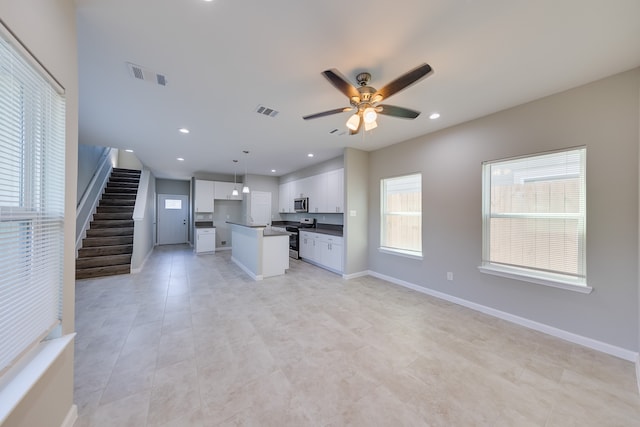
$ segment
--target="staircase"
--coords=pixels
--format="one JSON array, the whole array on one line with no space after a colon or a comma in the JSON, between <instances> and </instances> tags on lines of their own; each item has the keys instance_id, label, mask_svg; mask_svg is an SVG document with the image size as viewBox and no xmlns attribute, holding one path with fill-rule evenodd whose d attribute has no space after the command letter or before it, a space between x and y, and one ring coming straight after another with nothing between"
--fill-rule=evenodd
<instances>
[{"instance_id":1,"label":"staircase","mask_svg":"<svg viewBox=\"0 0 640 427\"><path fill-rule=\"evenodd\" d=\"M130 273L130 269L133 244L134 222L132 218L140 175L140 170L113 168L107 185L86 234L76 260L76 279L81 279Z\"/></svg>"}]
</instances>

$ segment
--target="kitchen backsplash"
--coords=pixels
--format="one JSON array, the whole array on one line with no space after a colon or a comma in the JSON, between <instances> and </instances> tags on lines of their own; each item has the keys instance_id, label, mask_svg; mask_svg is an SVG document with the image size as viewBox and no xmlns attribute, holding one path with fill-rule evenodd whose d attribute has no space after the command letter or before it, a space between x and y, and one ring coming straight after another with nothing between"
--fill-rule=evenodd
<instances>
[{"instance_id":1,"label":"kitchen backsplash","mask_svg":"<svg viewBox=\"0 0 640 427\"><path fill-rule=\"evenodd\" d=\"M282 220L287 221L299 221L303 218L315 218L318 223L338 225L343 225L344 221L344 214L321 213L317 214L313 213L280 213Z\"/></svg>"}]
</instances>

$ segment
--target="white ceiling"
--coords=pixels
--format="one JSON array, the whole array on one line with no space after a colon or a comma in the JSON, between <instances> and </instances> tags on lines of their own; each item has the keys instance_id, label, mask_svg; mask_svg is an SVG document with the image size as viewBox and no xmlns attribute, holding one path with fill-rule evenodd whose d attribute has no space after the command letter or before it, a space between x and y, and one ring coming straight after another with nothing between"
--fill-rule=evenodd
<instances>
[{"instance_id":1,"label":"white ceiling","mask_svg":"<svg viewBox=\"0 0 640 427\"><path fill-rule=\"evenodd\" d=\"M374 150L640 66L640 1L636 0L367 0L118 0L77 0L80 95L79 143L133 149L142 162L161 178L186 179L199 172L234 174L234 159L240 159L238 174L244 172L246 158L250 174L281 175L341 155L344 147ZM353 136L328 133L334 129L345 130L349 112L304 122L301 116L349 105L348 99L322 76L321 71L335 67L355 85L355 75L363 70L372 73L371 86L378 88L425 61L433 67L435 73L384 102L423 112L415 121L381 116L376 130ZM167 76L166 87L132 78L125 63L131 62ZM258 115L254 110L260 104L280 111L275 118ZM442 118L430 121L430 113L438 111ZM177 132L182 126L190 129L188 136Z\"/></svg>"}]
</instances>

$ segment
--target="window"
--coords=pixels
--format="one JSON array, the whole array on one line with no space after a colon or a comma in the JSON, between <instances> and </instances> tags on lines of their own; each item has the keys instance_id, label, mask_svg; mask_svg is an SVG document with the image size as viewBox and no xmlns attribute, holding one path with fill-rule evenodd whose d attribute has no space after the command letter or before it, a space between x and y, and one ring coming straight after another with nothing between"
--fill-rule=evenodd
<instances>
[{"instance_id":1,"label":"window","mask_svg":"<svg viewBox=\"0 0 640 427\"><path fill-rule=\"evenodd\" d=\"M181 210L182 208L182 200L178 199L165 199L165 204L164 208L168 210Z\"/></svg>"},{"instance_id":2,"label":"window","mask_svg":"<svg viewBox=\"0 0 640 427\"><path fill-rule=\"evenodd\" d=\"M421 229L422 219L421 173L381 180L381 251L409 256L422 257L422 233Z\"/></svg>"},{"instance_id":3,"label":"window","mask_svg":"<svg viewBox=\"0 0 640 427\"><path fill-rule=\"evenodd\" d=\"M61 317L61 297L63 278L63 260L65 121L65 102L57 87L34 66L32 60L23 55L16 42L5 35L4 29L0 27L0 113L0 344L0 373L6 371L19 357L46 337L58 336Z\"/></svg>"},{"instance_id":4,"label":"window","mask_svg":"<svg viewBox=\"0 0 640 427\"><path fill-rule=\"evenodd\" d=\"M586 285L585 251L586 207L585 178L586 148L578 148L569 150L483 163L483 252L482 271L569 289L580 287L590 290Z\"/></svg>"}]
</instances>

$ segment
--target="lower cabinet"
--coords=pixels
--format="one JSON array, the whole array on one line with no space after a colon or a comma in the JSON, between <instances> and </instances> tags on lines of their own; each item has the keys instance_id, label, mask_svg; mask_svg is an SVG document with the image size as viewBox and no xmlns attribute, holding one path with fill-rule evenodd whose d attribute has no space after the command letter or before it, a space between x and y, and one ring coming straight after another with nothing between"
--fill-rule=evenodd
<instances>
[{"instance_id":1,"label":"lower cabinet","mask_svg":"<svg viewBox=\"0 0 640 427\"><path fill-rule=\"evenodd\" d=\"M304 231L300 231L300 241L299 245L300 253L300 257L317 265L326 268L335 272L342 273L343 269L343 237Z\"/></svg>"}]
</instances>

